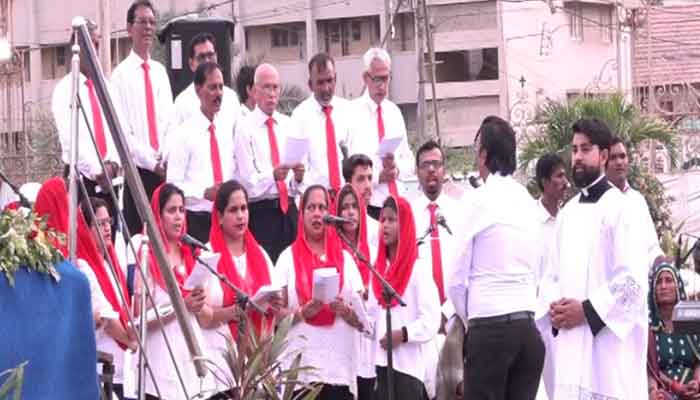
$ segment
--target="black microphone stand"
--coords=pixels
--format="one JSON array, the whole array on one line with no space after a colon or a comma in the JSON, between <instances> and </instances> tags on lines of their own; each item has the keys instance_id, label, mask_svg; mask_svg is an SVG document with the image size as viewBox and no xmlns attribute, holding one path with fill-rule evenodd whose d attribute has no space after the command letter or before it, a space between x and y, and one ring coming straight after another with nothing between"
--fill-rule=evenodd
<instances>
[{"instance_id":1,"label":"black microphone stand","mask_svg":"<svg viewBox=\"0 0 700 400\"><path fill-rule=\"evenodd\" d=\"M28 200L12 182L0 171L0 179L6 183L14 193L18 196L20 203L22 207L30 209L32 208L31 204Z\"/></svg>"},{"instance_id":2,"label":"black microphone stand","mask_svg":"<svg viewBox=\"0 0 700 400\"><path fill-rule=\"evenodd\" d=\"M386 309L387 343L387 374L388 400L394 400L393 369L393 346L392 331L391 302L395 299L400 306L405 307L406 304L395 290L367 259L347 237L343 232L341 226L334 225L338 234L341 239L352 251L355 257L360 261L365 264L372 273L375 279L378 279L382 285L382 295L383 299L387 305Z\"/></svg>"},{"instance_id":3,"label":"black microphone stand","mask_svg":"<svg viewBox=\"0 0 700 400\"><path fill-rule=\"evenodd\" d=\"M424 234L417 240L416 245L419 246L424 243L426 237L431 234L436 227L432 224L430 224L428 228Z\"/></svg>"}]
</instances>

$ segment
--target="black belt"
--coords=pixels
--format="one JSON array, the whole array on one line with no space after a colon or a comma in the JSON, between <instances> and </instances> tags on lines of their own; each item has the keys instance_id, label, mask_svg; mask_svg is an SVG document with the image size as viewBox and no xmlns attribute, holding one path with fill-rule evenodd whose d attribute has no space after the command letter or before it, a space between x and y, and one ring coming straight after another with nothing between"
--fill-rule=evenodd
<instances>
[{"instance_id":1,"label":"black belt","mask_svg":"<svg viewBox=\"0 0 700 400\"><path fill-rule=\"evenodd\" d=\"M280 202L279 198L276 199L269 199L254 201L249 203L249 209L280 209ZM289 205L293 204L294 199L291 197L289 197Z\"/></svg>"},{"instance_id":2,"label":"black belt","mask_svg":"<svg viewBox=\"0 0 700 400\"><path fill-rule=\"evenodd\" d=\"M534 313L530 311L522 311L496 316L490 317L476 318L468 320L468 327L471 328L479 326L483 326L509 322L519 320L532 320L534 317Z\"/></svg>"}]
</instances>

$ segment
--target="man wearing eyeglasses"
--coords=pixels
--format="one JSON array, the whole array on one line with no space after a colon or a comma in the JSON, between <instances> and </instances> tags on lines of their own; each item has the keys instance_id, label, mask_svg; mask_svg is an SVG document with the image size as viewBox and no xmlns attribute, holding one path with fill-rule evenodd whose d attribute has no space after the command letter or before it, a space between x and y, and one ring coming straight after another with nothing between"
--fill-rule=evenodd
<instances>
[{"instance_id":1,"label":"man wearing eyeglasses","mask_svg":"<svg viewBox=\"0 0 700 400\"><path fill-rule=\"evenodd\" d=\"M378 167L379 173L374 176L373 192L368 209L368 215L378 220L381 207L384 201L390 194L394 195L403 194L404 188L400 180L413 176L414 172L413 166L414 158L408 144L405 122L402 114L397 105L387 99L391 77L391 60L386 50L379 48L370 48L363 57L365 69L362 76L366 87L364 94L353 101L353 125L348 143L349 154L365 154L373 160L373 164ZM399 145L380 155L380 146L383 141L398 139Z\"/></svg>"},{"instance_id":2,"label":"man wearing eyeglasses","mask_svg":"<svg viewBox=\"0 0 700 400\"><path fill-rule=\"evenodd\" d=\"M174 112L172 92L169 79L165 67L150 57L156 26L155 8L150 0L135 0L127 11L127 31L132 41L132 51L115 69L112 76L112 82L116 96L115 102L120 106L125 115L121 122L135 163L149 200L156 187L162 183L166 174L167 145L166 140L168 134L174 127L172 123ZM142 231L143 226L136 209L131 192L127 186L124 193L124 213L131 235Z\"/></svg>"},{"instance_id":3,"label":"man wearing eyeglasses","mask_svg":"<svg viewBox=\"0 0 700 400\"><path fill-rule=\"evenodd\" d=\"M217 63L216 41L214 36L208 32L200 32L192 38L189 44L189 68L194 73L199 65L206 62L210 62ZM182 124L200 109L200 100L196 93L194 82L193 82L175 98L175 122L178 126ZM240 104L237 94L230 88L224 85L220 114L230 116L234 118L240 114Z\"/></svg>"}]
</instances>

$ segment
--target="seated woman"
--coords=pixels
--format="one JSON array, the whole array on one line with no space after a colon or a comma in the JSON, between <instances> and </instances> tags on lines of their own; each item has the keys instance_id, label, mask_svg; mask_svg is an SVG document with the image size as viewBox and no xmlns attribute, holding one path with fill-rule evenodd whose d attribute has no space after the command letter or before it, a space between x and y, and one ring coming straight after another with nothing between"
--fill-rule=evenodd
<instances>
[{"instance_id":1,"label":"seated woman","mask_svg":"<svg viewBox=\"0 0 700 400\"><path fill-rule=\"evenodd\" d=\"M87 276L91 286L91 297L93 305L93 315L96 322L96 334L97 350L112 354L114 358L115 373L113 378L115 393L122 399L122 390L124 363L124 352L126 348L136 349L135 337L128 325L128 317L122 305L124 300L130 306L124 275L117 270L118 283L114 278L97 249L92 234L82 215L79 211L77 222L76 266ZM34 211L39 215L47 215L47 225L57 231L67 235L68 229L68 196L64 180L58 176L45 181L38 193ZM57 244L64 254L68 253L66 244ZM122 291L121 297L117 291Z\"/></svg>"},{"instance_id":2,"label":"seated woman","mask_svg":"<svg viewBox=\"0 0 700 400\"><path fill-rule=\"evenodd\" d=\"M663 400L678 399L683 400L700 399L700 337L696 335L685 335L674 333L672 318L672 312L675 305L686 298L683 282L677 269L670 264L662 263L656 267L650 278L650 289L648 302L650 311L650 327L648 353L649 400Z\"/></svg>"},{"instance_id":3,"label":"seated woman","mask_svg":"<svg viewBox=\"0 0 700 400\"><path fill-rule=\"evenodd\" d=\"M238 181L231 180L222 184L217 193L212 214L212 225L210 233L210 246L213 252L222 254L218 266L218 272L251 297L264 285L274 285L275 280L273 264L265 251L258 243L248 228L249 215L247 191ZM238 335L238 325L240 313L235 292L213 275L208 288L207 302L212 309L211 319L202 322L203 332L215 364L227 373L227 378L232 379L223 354L227 349L227 337L236 339ZM274 311L281 306L281 299L278 295L272 302L270 312L264 316L249 307L247 311L256 333L260 336L272 334L274 319Z\"/></svg>"},{"instance_id":4,"label":"seated woman","mask_svg":"<svg viewBox=\"0 0 700 400\"><path fill-rule=\"evenodd\" d=\"M201 331L198 322L200 318L206 320L211 318L212 309L206 304L206 294L204 288L197 288L189 292L182 289L186 278L193 269L195 264L194 255L189 247L181 243L181 237L186 231L184 200L184 194L181 189L169 183L164 183L154 191L151 203L152 211L166 251L170 267L181 289L195 337L201 337ZM149 323L145 346L148 358L162 399L171 400L184 399L205 391L209 393L214 391L213 375L209 372L202 383L198 377L185 341L174 313L161 318L163 323L162 328L165 332L172 348L174 360L170 358L168 349L157 321ZM154 303L160 308L172 303L151 245L149 246L147 263L149 276L148 285ZM147 398L154 399L158 394L151 378L146 380ZM141 280L137 279L134 303L137 304L143 289ZM187 392L186 397L174 366L176 362ZM203 355L207 355L206 343L200 339L199 344ZM141 249L138 235L133 238L136 242L135 248ZM147 302L149 310L152 304L150 300Z\"/></svg>"},{"instance_id":5,"label":"seated woman","mask_svg":"<svg viewBox=\"0 0 700 400\"><path fill-rule=\"evenodd\" d=\"M382 283L376 279L372 280L372 286L370 291L370 302L380 303L382 310L376 317L376 331L374 349L375 364L377 369L377 383L374 399L388 399L388 390L394 390L394 399L411 400L426 400L424 380L426 376L426 361L423 355L423 345L433 339L439 330L441 314L438 291L433 279L431 266L418 258L414 218L409 203L401 197L389 197L384 203L380 217L382 230L375 267L404 300L406 307L396 307L397 303L395 299L388 303L384 298ZM393 348L393 388L388 387L387 376L388 335L391 335ZM391 306L392 332L387 332L384 310Z\"/></svg>"},{"instance_id":6,"label":"seated woman","mask_svg":"<svg viewBox=\"0 0 700 400\"><path fill-rule=\"evenodd\" d=\"M348 304L351 298L358 299L363 289L362 281L352 257L344 251L336 233L323 223L323 216L328 212L329 198L327 190L323 186L313 185L306 190L301 201L297 237L294 243L282 252L276 266L279 282L282 287L283 303L294 316L294 324L289 333L289 344L283 365L288 368L297 354L301 354L301 365L314 368L300 372L299 381L306 384L320 384L324 386L316 399L331 400L353 399L356 395L357 344L360 325L356 316ZM339 274L340 293L329 305L313 299L314 271L321 268L335 268Z\"/></svg>"}]
</instances>

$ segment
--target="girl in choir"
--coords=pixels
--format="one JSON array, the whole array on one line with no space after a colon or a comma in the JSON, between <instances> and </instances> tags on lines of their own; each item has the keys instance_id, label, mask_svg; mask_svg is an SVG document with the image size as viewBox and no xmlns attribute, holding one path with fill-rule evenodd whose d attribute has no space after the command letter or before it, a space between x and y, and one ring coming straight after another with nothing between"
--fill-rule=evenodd
<instances>
[{"instance_id":1,"label":"girl in choir","mask_svg":"<svg viewBox=\"0 0 700 400\"><path fill-rule=\"evenodd\" d=\"M97 249L89 228L80 212L77 216L76 266L87 276L91 289L91 298L96 326L96 342L98 350L112 354L115 371L113 378L115 392L121 400L123 396L124 353L126 348L136 349L136 344L133 332L128 326L128 317L122 302L129 302L124 275L120 268L116 271L118 283L114 278ZM67 236L69 227L68 214L69 207L68 196L64 180L58 176L47 180L40 189L34 207L35 213L47 217L47 226ZM67 239L66 243L55 243L65 256L68 256ZM123 292L121 298L118 291Z\"/></svg>"},{"instance_id":2,"label":"girl in choir","mask_svg":"<svg viewBox=\"0 0 700 400\"><path fill-rule=\"evenodd\" d=\"M301 199L297 238L293 244L282 252L276 266L279 282L282 287L283 303L294 316L294 324L289 333L289 347L283 364L288 367L297 355L301 354L301 365L314 368L300 372L299 381L305 384L318 384L323 386L317 400L331 399L335 400L352 399L356 396L357 356L357 339L361 325L351 306L352 301L360 302L359 296L363 290L362 280L351 255L343 250L337 234L323 223L323 216L328 213L329 199L328 191L322 186L314 184L306 190ZM314 271L321 268L335 269L339 279L339 295L327 304L313 298Z\"/></svg>"},{"instance_id":3,"label":"girl in choir","mask_svg":"<svg viewBox=\"0 0 700 400\"><path fill-rule=\"evenodd\" d=\"M262 286L276 287L275 282L273 264L265 251L258 243L248 228L249 216L247 191L237 180L231 180L222 184L217 193L212 214L212 225L210 233L210 246L213 252L222 254L218 265L218 272L224 276L234 285L241 289L252 298ZM232 381L231 374L223 355L227 348L227 340L236 340L238 336L238 324L240 316L240 310L236 302L236 294L232 289L214 276L208 287L207 303L212 307L211 318L207 321L202 321L205 339L211 350L212 361L225 373L228 380ZM281 298L273 295L268 312L264 316L248 306L247 313L258 337L270 335L273 329L275 311L281 306Z\"/></svg>"},{"instance_id":4,"label":"girl in choir","mask_svg":"<svg viewBox=\"0 0 700 400\"><path fill-rule=\"evenodd\" d=\"M376 330L374 351L377 379L375 399L388 399L388 390L394 390L394 399L409 400L426 400L423 378L426 376L426 363L424 359L424 344L430 341L437 334L440 324L440 302L437 289L433 279L431 266L418 258L417 253L415 225L410 205L404 198L391 196L384 202L380 217L381 233L375 268L397 292L406 304L406 307L397 306L398 302L394 298L388 303L384 297L382 283L378 280L372 279L370 294L370 302L377 302L382 310L375 316ZM393 387L387 387L387 355L389 334L391 335L393 347ZM387 332L385 313L386 308L391 308L392 332Z\"/></svg>"}]
</instances>

